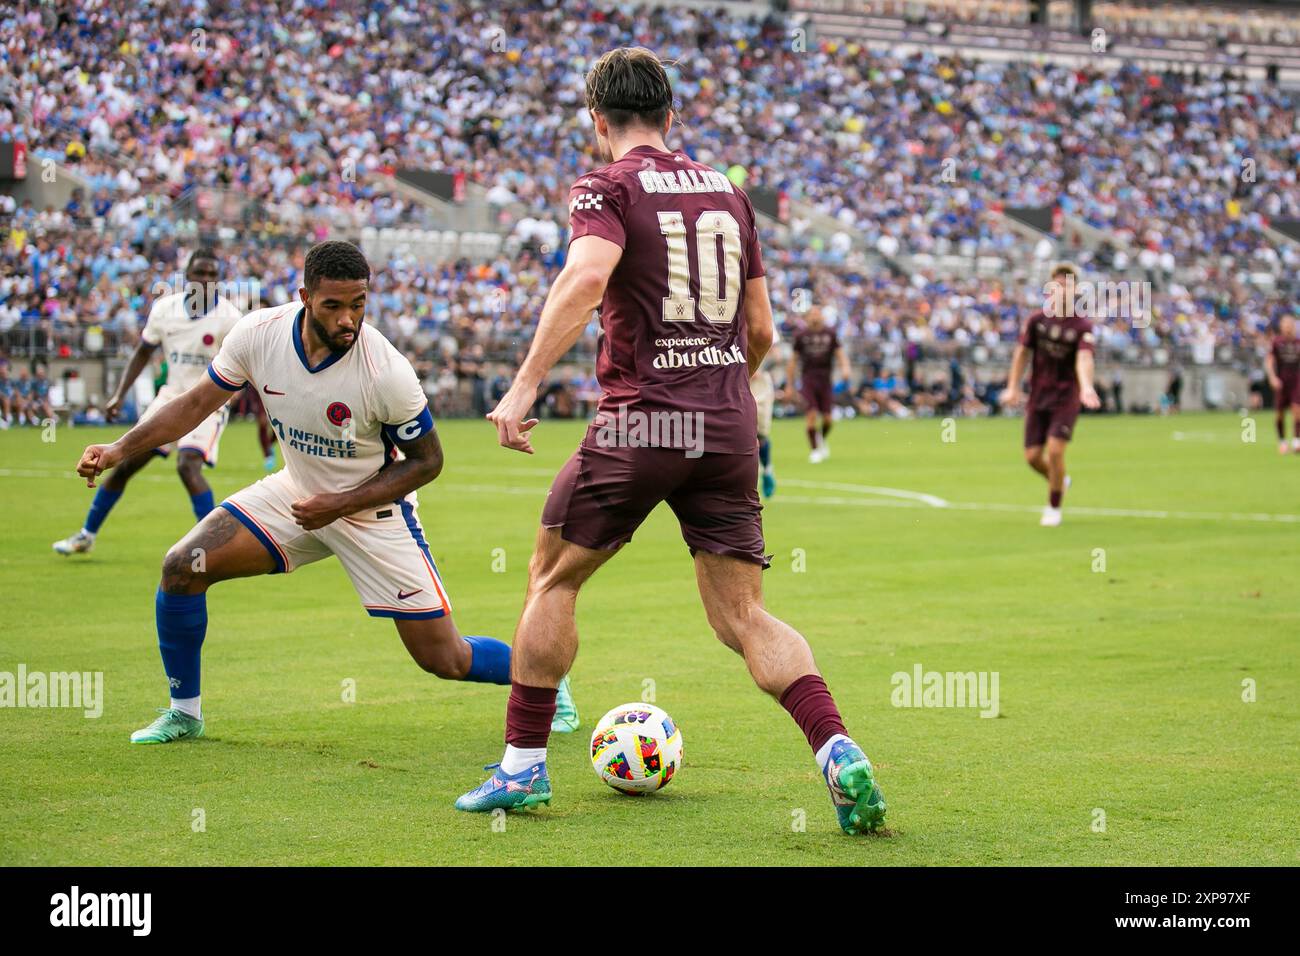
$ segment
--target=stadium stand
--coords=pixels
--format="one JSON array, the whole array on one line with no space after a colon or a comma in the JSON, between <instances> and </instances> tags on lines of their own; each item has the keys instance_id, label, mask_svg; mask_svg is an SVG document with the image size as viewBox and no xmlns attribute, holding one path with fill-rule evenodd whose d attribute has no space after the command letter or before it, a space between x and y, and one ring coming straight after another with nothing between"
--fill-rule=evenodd
<instances>
[{"instance_id":1,"label":"stadium stand","mask_svg":"<svg viewBox=\"0 0 1300 956\"><path fill-rule=\"evenodd\" d=\"M358 240L377 266L373 320L416 361L445 412L477 410L519 354L562 255L568 184L593 164L580 76L599 50L634 39L671 60L683 118L674 142L751 190L773 194L785 214L767 222L767 257L778 319L789 327L809 293L829 306L866 380L915 367L963 383L996 378L1021 320L1037 303L1048 262L1066 253L1093 275L1142 283L1151 289L1149 312L1108 316L1102 338L1105 355L1132 366L1227 363L1245 374L1270 323L1294 309L1300 246L1272 227L1300 217L1298 94L1257 70L1289 28L1267 11L1238 23L1234 51L1191 34L1177 10L1134 4L1097 4L1093 15L1110 33L1107 54L1076 64L1039 62L1044 43L1066 44L1086 59L1092 48L1054 5L1048 27L1027 27L1029 4L1009 2L805 2L791 15L707 12L697 7L615 7L600 3L418 6L413 0L377 0L360 21L351 10L294 0L259 5L190 0L180 3L17 4L0 45L0 141L25 141L35 168L47 161L77 185L61 205L9 200L0 255L0 343L14 357L121 362L158 290L171 291L185 248L202 238L219 243L232 286L277 302L292 294L305 243L329 236ZM1006 214L1012 208L1042 209L1060 227L1031 229ZM423 191L407 169L443 176L456 198ZM580 382L595 344L594 327L575 350L571 372ZM1151 52L1175 51L1179 69L1153 69ZM928 390L907 372L909 394Z\"/></svg>"}]
</instances>

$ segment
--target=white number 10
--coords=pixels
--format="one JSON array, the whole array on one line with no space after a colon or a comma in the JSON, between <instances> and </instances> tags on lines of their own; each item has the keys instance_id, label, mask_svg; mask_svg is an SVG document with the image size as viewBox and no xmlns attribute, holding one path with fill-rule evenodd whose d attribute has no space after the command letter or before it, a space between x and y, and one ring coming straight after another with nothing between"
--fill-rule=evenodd
<instances>
[{"instance_id":1,"label":"white number 10","mask_svg":"<svg viewBox=\"0 0 1300 956\"><path fill-rule=\"evenodd\" d=\"M734 217L727 211L706 211L701 214L695 224L697 262L699 266L699 312L713 324L730 324L734 320L738 305L741 246L739 226ZM668 296L663 301L663 317L665 322L691 322L695 320L696 301L690 296L690 275L686 227L682 212L662 211L658 215L661 233L666 237L668 265ZM722 244L722 266L725 273L725 290L720 272L717 241L720 237Z\"/></svg>"}]
</instances>

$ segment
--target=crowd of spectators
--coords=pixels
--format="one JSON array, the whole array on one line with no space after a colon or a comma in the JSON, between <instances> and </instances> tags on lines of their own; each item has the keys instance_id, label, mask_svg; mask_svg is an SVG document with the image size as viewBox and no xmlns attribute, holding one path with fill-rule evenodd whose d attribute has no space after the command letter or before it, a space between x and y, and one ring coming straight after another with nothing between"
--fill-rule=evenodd
<instances>
[{"instance_id":1,"label":"crowd of spectators","mask_svg":"<svg viewBox=\"0 0 1300 956\"><path fill-rule=\"evenodd\" d=\"M1275 219L1300 218L1300 128L1295 94L1264 83L1208 75L1154 75L1132 66L1107 71L900 53L808 37L795 21L739 18L690 8L610 6L585 0L515 4L373 0L363 6L314 0L229 0L24 2L0 12L0 139L25 139L35 156L73 166L85 184L62 208L38 209L0 196L0 335L9 346L74 354L129 351L154 297L175 287L187 234L175 226L196 188L227 190L256 204L258 218L223 246L227 280L253 304L292 297L307 241L408 220L412 208L381 175L400 165L462 173L514 224L513 242L489 261L427 261L400 246L377 257L371 318L415 360L432 395L469 391L476 407L487 402L526 341L563 252L563 207L569 183L594 163L580 80L599 50L632 42L651 46L669 62L682 114L673 142L743 185L767 187L833 219L839 228L828 244L800 240L767 246L767 260L778 317L788 326L812 299L826 306L859 359L898 370L907 349L1004 348L1042 294L1025 274L955 276L923 265L904 274L853 254L860 245L885 256L1001 255L1024 263L1032 252L995 212L1008 206L1062 206L1111 237L1099 251L1070 250L1093 275L1146 276L1153 290L1148 314L1106 317L1102 346L1138 357L1186 345L1213 357L1221 347L1248 346L1294 302L1295 247L1272 242L1263 228ZM887 407L894 387L872 372L866 407ZM581 408L581 380L548 400ZM1282 276L1275 287L1242 281L1249 270ZM595 351L594 325L576 347L581 358Z\"/></svg>"},{"instance_id":2,"label":"crowd of spectators","mask_svg":"<svg viewBox=\"0 0 1300 956\"><path fill-rule=\"evenodd\" d=\"M1004 358L1027 315L1043 304L1041 287L1000 277L930 278L826 262L772 246L765 257L775 316L782 331L791 333L810 304L820 304L845 341L863 383L885 382L857 395L872 408L894 411L886 399L899 387L879 371L898 373L921 358L980 362ZM432 263L398 252L372 260L375 269L367 318L412 359L431 397L460 412L488 409L521 358L563 254L531 243L483 262L462 259ZM15 353L72 355L129 355L155 298L180 290L186 244L172 236L147 244L125 245L111 232L75 227L66 213L19 214L0 245L0 343ZM1174 281L1164 284L1141 314L1098 317L1098 348L1108 356L1131 362L1169 361L1179 354L1208 363L1258 346L1279 317L1294 307L1284 296L1266 296L1254 285L1227 276L1189 288ZM222 292L246 309L289 301L297 295L306 243L247 240L221 245ZM575 378L547 398L555 414L581 413L593 397L588 366L597 348L598 326L592 322L576 345L569 366ZM907 392L917 394L916 377L909 374Z\"/></svg>"},{"instance_id":3,"label":"crowd of spectators","mask_svg":"<svg viewBox=\"0 0 1300 956\"><path fill-rule=\"evenodd\" d=\"M874 243L905 252L1005 251L1017 242L988 212L1003 207L1060 204L1136 246L1183 259L1208 252L1244 260L1269 245L1260 227L1275 218L1300 218L1296 95L1268 83L1199 74L1158 76L1136 67L1086 69L1022 62L989 62L923 53L905 56L852 43L822 41L775 15L752 20L694 8L611 6L586 0L499 5L475 0L428 5L414 0L375 0L365 5L283 0L252 5L242 0L98 0L38 4L25 0L9 16L0 56L0 137L24 135L38 155L53 154L88 175L95 203L153 192L175 199L196 185L230 188L317 222L384 224L401 220L411 208L372 175L403 166L460 172L489 192L495 203L540 212L562 208L569 184L592 163L590 123L582 106L582 74L602 49L632 42L649 45L670 62L683 122L674 139L699 159L733 171L744 184L770 187L836 217Z\"/></svg>"}]
</instances>

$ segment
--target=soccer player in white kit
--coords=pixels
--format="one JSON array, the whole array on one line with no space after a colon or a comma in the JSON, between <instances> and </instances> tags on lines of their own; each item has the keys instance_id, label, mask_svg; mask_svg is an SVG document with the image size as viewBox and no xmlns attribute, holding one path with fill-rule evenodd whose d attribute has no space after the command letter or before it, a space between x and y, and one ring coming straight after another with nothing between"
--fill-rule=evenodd
<instances>
[{"instance_id":1,"label":"soccer player in white kit","mask_svg":"<svg viewBox=\"0 0 1300 956\"><path fill-rule=\"evenodd\" d=\"M417 515L416 489L438 477L443 465L442 451L421 385L411 365L377 330L363 322L371 269L360 250L348 242L319 243L307 253L301 301L249 313L236 325L198 383L112 444L88 446L76 470L92 484L101 470L188 432L246 384L258 390L284 452L285 468L232 495L167 553L155 602L159 645L171 692L170 706L151 725L131 735L134 743L165 743L204 734L200 700L200 650L207 627L206 591L215 582L253 575L288 572L334 554L341 561L370 616L392 618L409 653L424 670L448 679L509 684L510 646L488 637L461 637Z\"/></svg>"},{"instance_id":2,"label":"soccer player in white kit","mask_svg":"<svg viewBox=\"0 0 1300 956\"><path fill-rule=\"evenodd\" d=\"M158 297L151 309L139 343L105 409L107 419L113 420L140 373L145 369L160 346L168 364L168 380L141 417L142 421L158 413L164 406L206 375L206 368L243 312L233 303L217 293L219 267L215 251L201 247L190 256L185 270L186 290ZM89 552L106 517L123 494L129 479L157 456L166 457L177 448L177 472L190 497L195 520L202 520L214 507L213 493L202 473L203 466L216 467L219 441L229 414L224 403L177 441L142 450L118 464L99 488L80 531L52 545L55 552L66 555Z\"/></svg>"}]
</instances>

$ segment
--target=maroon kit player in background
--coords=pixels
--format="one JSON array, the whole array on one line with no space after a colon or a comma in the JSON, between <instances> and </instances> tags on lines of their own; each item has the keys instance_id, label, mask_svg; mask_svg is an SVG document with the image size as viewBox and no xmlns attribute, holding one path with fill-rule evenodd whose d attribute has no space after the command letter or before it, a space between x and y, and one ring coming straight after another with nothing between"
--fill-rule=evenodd
<instances>
[{"instance_id":1,"label":"maroon kit player in background","mask_svg":"<svg viewBox=\"0 0 1300 956\"><path fill-rule=\"evenodd\" d=\"M1069 262L1053 266L1045 309L1030 316L1024 326L1013 357L1008 384L1002 396L1002 404L1014 408L1025 398L1019 388L1030 352L1034 353L1024 432L1025 458L1029 465L1049 481L1049 502L1042 513L1041 526L1058 526L1061 522L1061 502L1068 483L1064 453L1071 438L1081 406L1096 410L1101 404L1093 386L1094 368L1093 356L1094 340L1091 321L1075 314L1074 308L1078 269Z\"/></svg>"},{"instance_id":2,"label":"maroon kit player in background","mask_svg":"<svg viewBox=\"0 0 1300 956\"><path fill-rule=\"evenodd\" d=\"M1285 435L1285 419L1287 408L1291 410L1293 434L1290 450L1300 452L1300 339L1296 335L1296 324L1294 318L1288 316L1281 319L1266 360L1266 369L1270 386L1273 392L1276 415L1275 421L1280 453L1285 455L1289 450Z\"/></svg>"},{"instance_id":3,"label":"maroon kit player in background","mask_svg":"<svg viewBox=\"0 0 1300 956\"><path fill-rule=\"evenodd\" d=\"M674 512L691 555L708 620L720 642L742 655L756 684L785 707L809 740L844 831L859 834L882 824L885 806L869 761L847 733L805 638L764 609L760 574L767 565L760 516L755 404L748 384L774 339L772 316L751 203L720 173L664 145L673 118L671 85L656 55L642 48L621 48L601 56L586 77L586 97L604 166L578 179L570 193L571 241L565 266L551 288L527 356L509 391L490 415L503 446L531 454L529 411L549 369L569 350L599 305L602 331L596 375L604 393L588 433L553 483L542 516L525 602L512 648L512 689L506 713L506 752L491 778L455 802L462 810L487 811L549 803L551 790L545 759L557 689L577 653L575 605L581 585L625 544L652 510L665 500Z\"/></svg>"},{"instance_id":4,"label":"maroon kit player in background","mask_svg":"<svg viewBox=\"0 0 1300 956\"><path fill-rule=\"evenodd\" d=\"M806 428L810 447L810 463L818 463L829 457L828 436L832 426L833 369L837 363L841 378L848 379L850 372L847 356L834 329L827 325L821 307L813 306L806 314L804 324L794 333L786 383L787 400L793 400L796 377L796 359L800 367L799 392L805 403Z\"/></svg>"}]
</instances>

